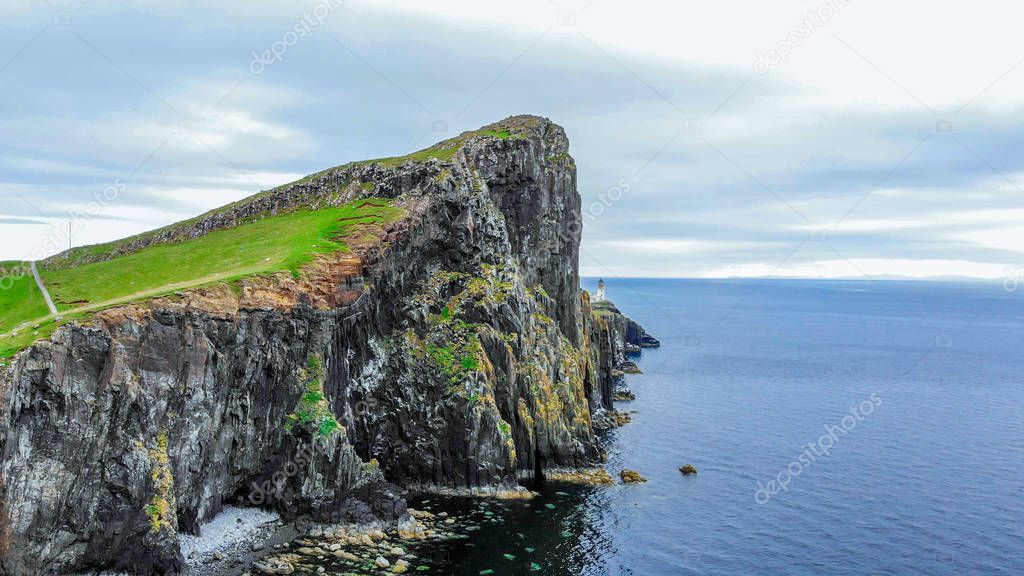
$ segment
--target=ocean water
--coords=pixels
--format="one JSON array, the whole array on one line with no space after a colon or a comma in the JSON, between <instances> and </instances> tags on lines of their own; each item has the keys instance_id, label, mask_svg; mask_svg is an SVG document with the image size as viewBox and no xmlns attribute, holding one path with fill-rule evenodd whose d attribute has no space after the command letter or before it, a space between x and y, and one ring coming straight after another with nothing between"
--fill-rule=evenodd
<instances>
[{"instance_id":1,"label":"ocean water","mask_svg":"<svg viewBox=\"0 0 1024 576\"><path fill-rule=\"evenodd\" d=\"M1000 284L843 281L607 280L609 298L663 342L661 349L644 351L639 363L646 374L627 377L638 399L618 406L635 413L633 422L608 434L609 470L635 469L649 478L646 484L593 488L548 485L532 503L437 499L420 505L457 516L464 539L417 550L425 574L664 575L740 575L1024 574L1024 289L1008 293ZM677 469L686 462L697 466L699 475L684 477ZM584 282L592 292L596 278Z\"/></svg>"},{"instance_id":2,"label":"ocean water","mask_svg":"<svg viewBox=\"0 0 1024 576\"><path fill-rule=\"evenodd\" d=\"M608 297L663 341L662 349L645 352L641 364L647 374L629 379L638 396L634 423L615 431L610 468L632 467L649 476L649 484L620 488L587 501L607 537L600 561L579 571L584 574L835 575L896 574L1024 574L1024 289L1008 293L1001 284L927 282L620 280L608 282ZM799 457L812 442L820 453L827 426L840 427L828 453L803 466ZM796 463L785 491L759 497L758 489ZM682 477L675 468L686 461L701 470L697 477ZM852 409L861 415L847 431L842 422Z\"/></svg>"}]
</instances>

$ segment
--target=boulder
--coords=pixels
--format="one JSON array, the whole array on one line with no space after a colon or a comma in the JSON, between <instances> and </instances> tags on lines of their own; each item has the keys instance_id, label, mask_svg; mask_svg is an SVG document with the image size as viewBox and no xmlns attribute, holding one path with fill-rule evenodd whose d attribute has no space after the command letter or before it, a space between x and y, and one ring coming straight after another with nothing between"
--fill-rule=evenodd
<instances>
[{"instance_id":1,"label":"boulder","mask_svg":"<svg viewBox=\"0 0 1024 576\"><path fill-rule=\"evenodd\" d=\"M638 472L633 470L623 469L620 473L620 477L625 484L643 483L648 481Z\"/></svg>"}]
</instances>

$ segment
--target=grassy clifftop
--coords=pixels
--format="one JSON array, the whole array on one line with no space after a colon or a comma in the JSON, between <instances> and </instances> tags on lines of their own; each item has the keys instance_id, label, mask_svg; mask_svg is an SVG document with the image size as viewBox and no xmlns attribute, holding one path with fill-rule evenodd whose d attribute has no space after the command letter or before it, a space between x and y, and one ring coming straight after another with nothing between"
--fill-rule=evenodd
<instances>
[{"instance_id":1,"label":"grassy clifftop","mask_svg":"<svg viewBox=\"0 0 1024 576\"><path fill-rule=\"evenodd\" d=\"M546 121L540 117L514 116L440 142L422 150L404 156L354 162L312 174L300 180L262 192L188 220L128 238L97 245L76 247L39 263L39 272L59 311L51 316L31 274L26 274L21 263L1 263L0 274L0 358L6 358L51 334L59 325L82 318L101 309L215 283L229 283L250 276L289 272L296 274L317 254L349 250L346 242L363 233L367 224L386 224L401 218L405 212L394 205L395 199L366 197L383 195L372 181L378 170L388 171L412 163L453 161L459 150L475 139L515 140L536 132ZM346 199L364 197L344 204Z\"/></svg>"},{"instance_id":2,"label":"grassy clifftop","mask_svg":"<svg viewBox=\"0 0 1024 576\"><path fill-rule=\"evenodd\" d=\"M49 312L43 297L36 284L29 270L19 262L4 262L0 264L4 273L0 279L0 332L5 332L14 326L29 319L45 317Z\"/></svg>"},{"instance_id":3,"label":"grassy clifftop","mask_svg":"<svg viewBox=\"0 0 1024 576\"><path fill-rule=\"evenodd\" d=\"M378 192L374 176L379 173L371 172L368 178L366 169L372 167L380 170L389 171L405 165L432 161L451 162L459 150L472 140L479 138L506 140L521 138L542 124L542 119L532 116L513 116L497 123L444 140L422 150L401 156L351 162L308 175L300 179L256 194L189 219L130 237L95 245L76 247L43 260L44 267L51 270L78 266L127 254L146 246L177 241L198 227L211 224L214 228L232 227L265 215L293 211L300 208L319 209L326 205L335 205L355 196L387 196Z\"/></svg>"},{"instance_id":4,"label":"grassy clifftop","mask_svg":"<svg viewBox=\"0 0 1024 576\"><path fill-rule=\"evenodd\" d=\"M405 210L394 206L392 200L371 198L357 200L339 207L296 211L217 231L189 241L152 246L125 256L84 265L52 270L42 269L40 273L60 312L60 318L50 316L31 274L9 273L0 280L0 296L0 358L9 356L38 340L46 337L59 325L107 307L219 282L232 282L249 276L288 272L297 275L316 255L348 250L348 241L362 240L368 225L390 223L400 218Z\"/></svg>"}]
</instances>

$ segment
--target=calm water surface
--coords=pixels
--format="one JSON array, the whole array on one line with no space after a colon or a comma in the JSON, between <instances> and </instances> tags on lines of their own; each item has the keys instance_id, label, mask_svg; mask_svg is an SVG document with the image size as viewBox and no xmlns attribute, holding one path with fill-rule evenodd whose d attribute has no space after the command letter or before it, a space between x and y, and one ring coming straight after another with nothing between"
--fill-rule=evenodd
<instances>
[{"instance_id":1,"label":"calm water surface","mask_svg":"<svg viewBox=\"0 0 1024 576\"><path fill-rule=\"evenodd\" d=\"M1009 294L998 284L900 282L615 280L608 282L609 298L663 341L662 349L645 351L640 363L646 373L627 380L639 398L618 407L636 411L633 423L608 434L609 470L636 469L649 478L648 484L584 489L548 485L540 498L527 504L463 500L433 500L427 506L472 518L470 536L424 553L434 574L619 575L709 575L1024 574L1024 290ZM787 489L758 495L758 486L785 479ZM676 469L685 462L695 464L700 475L684 478ZM854 420L850 413L865 401L872 405ZM808 442L820 447L813 461L807 458ZM836 439L820 440L830 426Z\"/></svg>"}]
</instances>

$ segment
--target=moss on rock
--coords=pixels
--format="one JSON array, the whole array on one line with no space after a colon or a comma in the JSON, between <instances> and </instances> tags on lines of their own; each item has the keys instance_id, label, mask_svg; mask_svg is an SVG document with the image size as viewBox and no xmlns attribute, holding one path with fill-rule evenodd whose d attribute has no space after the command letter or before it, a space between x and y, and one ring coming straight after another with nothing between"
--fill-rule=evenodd
<instances>
[{"instance_id":1,"label":"moss on rock","mask_svg":"<svg viewBox=\"0 0 1024 576\"><path fill-rule=\"evenodd\" d=\"M310 426L322 439L327 439L341 427L332 412L323 391L323 382L324 372L321 359L317 354L308 359L306 367L300 370L299 379L304 382L304 392L293 412L287 416L284 426L286 431L291 431L297 425Z\"/></svg>"}]
</instances>

